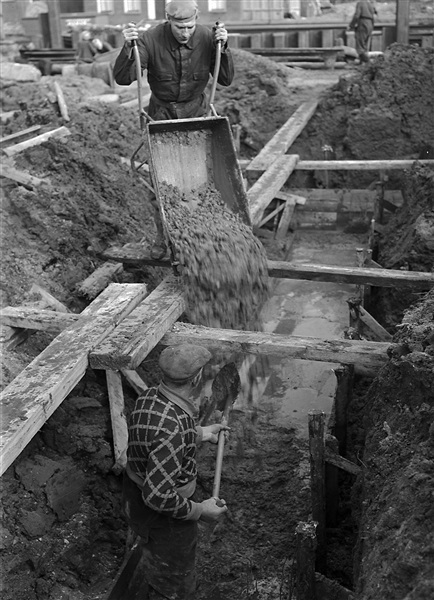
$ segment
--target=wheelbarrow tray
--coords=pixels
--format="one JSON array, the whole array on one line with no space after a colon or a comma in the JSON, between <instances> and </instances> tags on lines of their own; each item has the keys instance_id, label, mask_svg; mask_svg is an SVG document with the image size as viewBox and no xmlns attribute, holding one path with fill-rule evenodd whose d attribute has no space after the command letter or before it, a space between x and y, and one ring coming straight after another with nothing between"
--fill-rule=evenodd
<instances>
[{"instance_id":1,"label":"wheelbarrow tray","mask_svg":"<svg viewBox=\"0 0 434 600\"><path fill-rule=\"evenodd\" d=\"M251 219L241 171L238 163L230 125L227 117L202 117L204 118L157 121L147 122L147 134L151 175L155 192L160 205L163 227L166 223L166 218L161 200L162 194L162 184L170 184L179 189L187 198L204 185L212 185L221 195L222 199L230 211L238 215L243 222L251 226Z\"/></svg>"}]
</instances>

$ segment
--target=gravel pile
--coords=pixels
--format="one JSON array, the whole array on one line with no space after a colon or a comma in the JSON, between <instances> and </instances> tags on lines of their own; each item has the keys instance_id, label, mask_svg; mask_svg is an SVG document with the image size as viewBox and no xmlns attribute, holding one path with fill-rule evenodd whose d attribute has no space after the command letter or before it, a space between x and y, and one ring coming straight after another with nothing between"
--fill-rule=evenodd
<instances>
[{"instance_id":1,"label":"gravel pile","mask_svg":"<svg viewBox=\"0 0 434 600\"><path fill-rule=\"evenodd\" d=\"M178 188L165 184L160 188L160 197L166 214L168 231L173 245L175 258L179 263L179 270L185 286L188 309L186 315L192 323L205 326L229 329L259 329L259 312L269 293L269 282L265 250L250 228L238 216L229 210L216 189L209 185L197 190L187 198Z\"/></svg>"}]
</instances>

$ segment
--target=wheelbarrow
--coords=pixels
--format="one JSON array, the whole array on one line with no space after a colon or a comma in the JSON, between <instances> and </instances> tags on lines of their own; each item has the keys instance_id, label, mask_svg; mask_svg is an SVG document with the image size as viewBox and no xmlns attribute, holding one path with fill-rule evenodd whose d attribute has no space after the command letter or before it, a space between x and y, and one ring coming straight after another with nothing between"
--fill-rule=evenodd
<instances>
[{"instance_id":1,"label":"wheelbarrow","mask_svg":"<svg viewBox=\"0 0 434 600\"><path fill-rule=\"evenodd\" d=\"M220 66L221 50L221 42L218 42L216 52L216 59L207 113L205 117L186 119L155 121L143 109L142 102L140 57L136 43L133 46L138 86L140 127L144 138L131 157L131 168L143 176L141 169L145 164L137 160L140 150L147 146L147 159L152 185L147 184L157 198L163 229L172 257L172 264L176 266L173 249L173 244L168 230L166 214L162 199L162 185L167 184L172 185L188 198L196 190L205 185L211 185L220 193L223 201L229 210L238 215L243 222L250 226L252 225L242 174L237 159L235 146L228 118L217 115L214 106L214 100Z\"/></svg>"}]
</instances>

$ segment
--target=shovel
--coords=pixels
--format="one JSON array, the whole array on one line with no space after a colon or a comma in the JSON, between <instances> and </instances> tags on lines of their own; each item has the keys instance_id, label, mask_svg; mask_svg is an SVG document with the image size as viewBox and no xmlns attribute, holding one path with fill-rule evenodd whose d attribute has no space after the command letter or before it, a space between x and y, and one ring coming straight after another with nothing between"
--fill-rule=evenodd
<instances>
[{"instance_id":1,"label":"shovel","mask_svg":"<svg viewBox=\"0 0 434 600\"><path fill-rule=\"evenodd\" d=\"M215 409L219 410L223 412L221 424L227 427L229 418L229 413L239 394L241 383L238 371L233 362L225 365L219 372L214 380L212 387L213 398L215 398ZM221 430L219 434L212 496L217 498L219 497L222 468L225 440L225 431Z\"/></svg>"}]
</instances>

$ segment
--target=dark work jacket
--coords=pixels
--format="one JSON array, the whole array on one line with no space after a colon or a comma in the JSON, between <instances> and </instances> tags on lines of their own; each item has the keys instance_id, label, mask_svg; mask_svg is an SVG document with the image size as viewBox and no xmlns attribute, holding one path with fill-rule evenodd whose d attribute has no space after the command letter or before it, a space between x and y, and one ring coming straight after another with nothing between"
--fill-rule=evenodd
<instances>
[{"instance_id":1,"label":"dark work jacket","mask_svg":"<svg viewBox=\"0 0 434 600\"><path fill-rule=\"evenodd\" d=\"M186 45L179 44L172 34L169 22L165 22L141 34L138 40L138 46L142 70L147 69L147 77L152 92L156 99L165 102L174 102L181 103L200 98L206 87L209 79L209 75L213 73L216 54L213 32L205 26L197 25L194 33ZM130 85L136 78L133 50L125 44L117 57L114 67L114 77L116 82L121 85ZM234 67L230 50L226 47L222 52L218 84L225 86L231 85L234 75Z\"/></svg>"}]
</instances>

